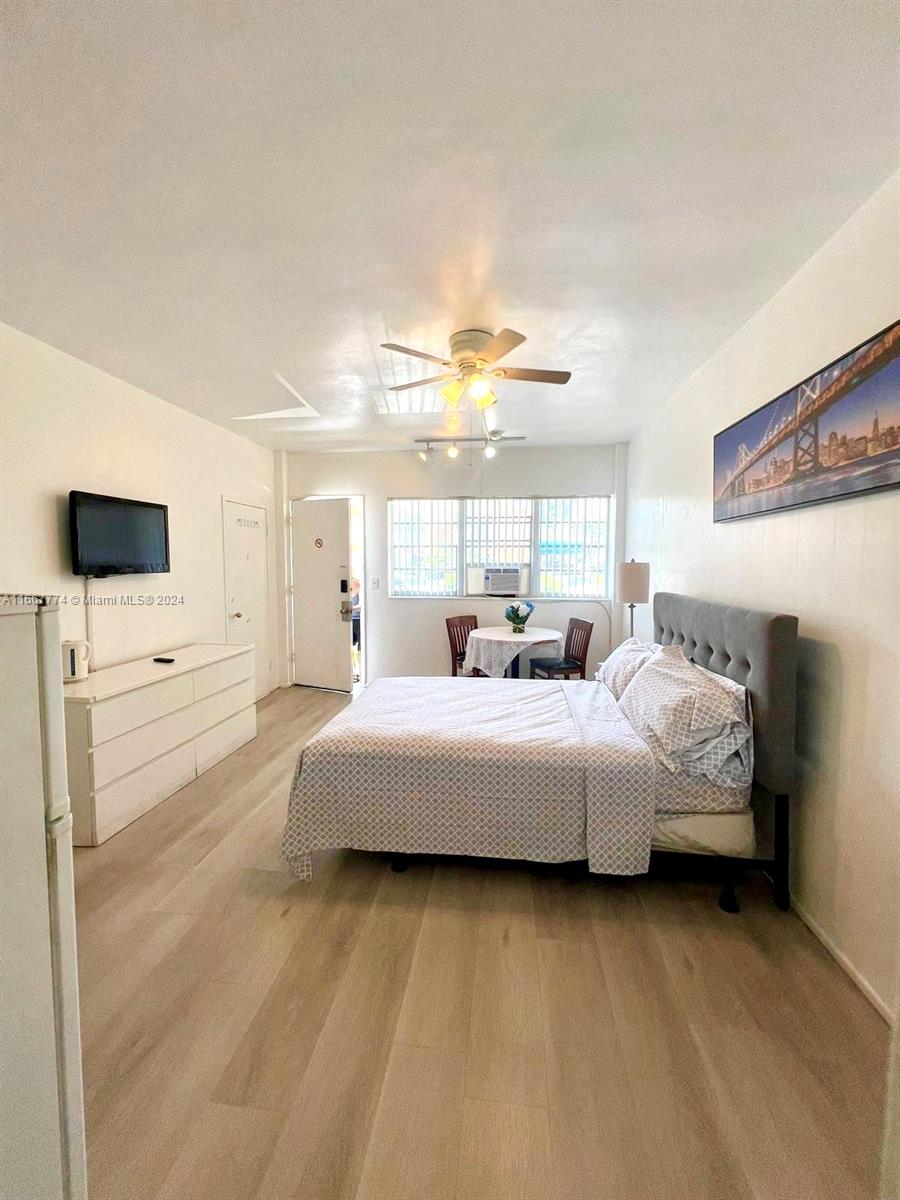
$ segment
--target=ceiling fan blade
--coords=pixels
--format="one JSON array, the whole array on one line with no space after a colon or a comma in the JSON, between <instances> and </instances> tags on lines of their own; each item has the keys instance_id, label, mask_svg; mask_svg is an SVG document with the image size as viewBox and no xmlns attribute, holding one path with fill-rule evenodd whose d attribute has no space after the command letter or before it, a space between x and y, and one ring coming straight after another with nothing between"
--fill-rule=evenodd
<instances>
[{"instance_id":1,"label":"ceiling fan blade","mask_svg":"<svg viewBox=\"0 0 900 1200\"><path fill-rule=\"evenodd\" d=\"M518 368L504 368L495 373L498 378L563 385L571 379L571 371L560 371Z\"/></svg>"},{"instance_id":2,"label":"ceiling fan blade","mask_svg":"<svg viewBox=\"0 0 900 1200\"><path fill-rule=\"evenodd\" d=\"M496 362L525 341L525 336L513 330L505 328L499 332L483 347L478 352L477 357L488 363Z\"/></svg>"},{"instance_id":3,"label":"ceiling fan blade","mask_svg":"<svg viewBox=\"0 0 900 1200\"><path fill-rule=\"evenodd\" d=\"M398 344L390 343L384 343L380 346L385 349L439 364L448 367L454 367L455 365L452 361L424 352L402 346Z\"/></svg>"},{"instance_id":4,"label":"ceiling fan blade","mask_svg":"<svg viewBox=\"0 0 900 1200\"><path fill-rule=\"evenodd\" d=\"M447 372L443 374L412 382L392 386L388 390L395 392L417 388L443 382L456 376Z\"/></svg>"}]
</instances>

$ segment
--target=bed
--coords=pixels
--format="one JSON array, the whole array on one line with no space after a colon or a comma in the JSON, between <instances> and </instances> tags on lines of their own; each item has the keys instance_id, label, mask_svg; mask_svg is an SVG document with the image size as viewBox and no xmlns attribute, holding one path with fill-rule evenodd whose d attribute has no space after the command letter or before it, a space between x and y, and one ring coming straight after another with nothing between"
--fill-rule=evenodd
<instances>
[{"instance_id":1,"label":"bed","mask_svg":"<svg viewBox=\"0 0 900 1200\"><path fill-rule=\"evenodd\" d=\"M774 901L780 909L789 908L790 795L795 783L795 747L798 617L730 606L673 593L658 592L653 598L654 636L659 644L679 644L694 663L745 686L751 700L754 748L753 800L743 817L725 815L659 821L657 844L660 850L718 855L725 869L725 883L720 903L725 908L736 911L731 866L757 866L772 880ZM743 821L748 830L742 838L739 821ZM763 842L763 854L757 853L758 842Z\"/></svg>"},{"instance_id":2,"label":"bed","mask_svg":"<svg viewBox=\"0 0 900 1200\"><path fill-rule=\"evenodd\" d=\"M594 682L421 677L378 680L311 739L299 757L281 851L295 875L310 878L314 851L334 848L385 851L399 855L452 854L558 862L587 860L591 872L630 875L647 871L652 850L711 854L766 866L773 876L778 904L787 904L787 802L794 767L793 736L797 618L724 606L660 592L653 598L656 641L680 646L695 663L745 686L752 701L756 789L775 798L774 850L770 858L756 858L753 814L746 796L672 782L603 684Z\"/></svg>"}]
</instances>

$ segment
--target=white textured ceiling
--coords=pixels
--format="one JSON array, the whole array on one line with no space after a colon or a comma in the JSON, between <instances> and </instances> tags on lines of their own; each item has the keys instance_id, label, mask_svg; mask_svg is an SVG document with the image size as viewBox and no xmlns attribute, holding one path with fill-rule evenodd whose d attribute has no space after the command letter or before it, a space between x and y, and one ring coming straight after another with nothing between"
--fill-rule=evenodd
<instances>
[{"instance_id":1,"label":"white textured ceiling","mask_svg":"<svg viewBox=\"0 0 900 1200\"><path fill-rule=\"evenodd\" d=\"M566 388L501 383L495 423L537 445L620 439L782 284L894 169L897 157L897 5L869 0L673 0L669 3L505 0L201 3L164 0L6 1L3 197L6 221L3 317L10 323L119 377L269 445L293 448L383 448L446 429L442 413L383 415L385 385L432 373L377 348L388 339L444 354L451 329L510 325L529 336L508 364L572 369ZM320 415L233 424L232 417L294 404L277 371Z\"/></svg>"}]
</instances>

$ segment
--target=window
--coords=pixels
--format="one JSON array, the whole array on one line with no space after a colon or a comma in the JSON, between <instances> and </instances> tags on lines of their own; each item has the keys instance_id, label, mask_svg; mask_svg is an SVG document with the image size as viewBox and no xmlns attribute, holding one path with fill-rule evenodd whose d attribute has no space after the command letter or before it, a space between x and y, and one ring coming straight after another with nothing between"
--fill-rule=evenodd
<instances>
[{"instance_id":1,"label":"window","mask_svg":"<svg viewBox=\"0 0 900 1200\"><path fill-rule=\"evenodd\" d=\"M390 594L394 596L452 596L458 594L459 566L459 529L458 500L401 499L389 501Z\"/></svg>"},{"instance_id":2,"label":"window","mask_svg":"<svg viewBox=\"0 0 900 1200\"><path fill-rule=\"evenodd\" d=\"M481 569L487 566L521 565L529 570L525 577L527 594L537 598L562 599L606 597L608 588L609 528L609 497L534 498L396 499L388 500L389 550L389 594L396 597L460 596L480 593Z\"/></svg>"},{"instance_id":3,"label":"window","mask_svg":"<svg viewBox=\"0 0 900 1200\"><path fill-rule=\"evenodd\" d=\"M605 497L585 498L545 498L538 501L538 559L539 563L538 594L545 597L574 598L602 596L606 594L607 537L609 500Z\"/></svg>"},{"instance_id":4,"label":"window","mask_svg":"<svg viewBox=\"0 0 900 1200\"><path fill-rule=\"evenodd\" d=\"M509 499L483 498L464 500L465 514L466 592L480 595L483 590L483 567L531 566L533 500L518 498ZM471 583L467 581L469 568L474 568ZM526 579L525 587L530 586Z\"/></svg>"}]
</instances>

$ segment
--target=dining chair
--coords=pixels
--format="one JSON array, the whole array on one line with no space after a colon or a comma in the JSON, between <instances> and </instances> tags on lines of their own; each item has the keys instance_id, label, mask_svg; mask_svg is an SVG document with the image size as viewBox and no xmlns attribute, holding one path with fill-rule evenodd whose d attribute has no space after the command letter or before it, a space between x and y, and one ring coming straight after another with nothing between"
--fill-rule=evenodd
<instances>
[{"instance_id":1,"label":"dining chair","mask_svg":"<svg viewBox=\"0 0 900 1200\"><path fill-rule=\"evenodd\" d=\"M476 615L464 615L446 618L446 623L450 646L452 675L456 677L464 663L468 639L471 632L478 627L478 619ZM483 674L476 668L473 673L477 675Z\"/></svg>"},{"instance_id":2,"label":"dining chair","mask_svg":"<svg viewBox=\"0 0 900 1200\"><path fill-rule=\"evenodd\" d=\"M569 679L573 674L585 680L588 649L594 623L576 618L570 618L568 624L563 659L538 658L531 661L530 678L543 678L547 679L564 678Z\"/></svg>"}]
</instances>

